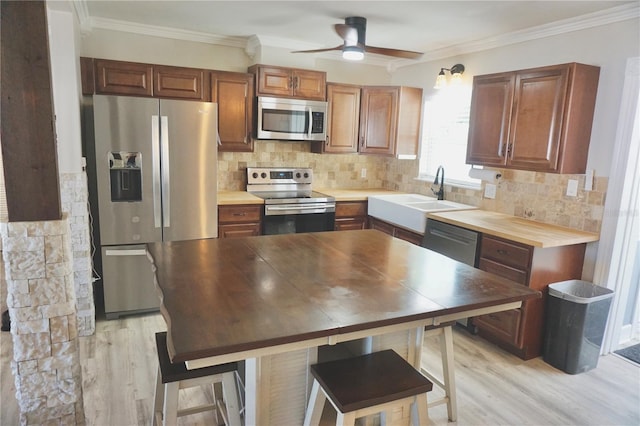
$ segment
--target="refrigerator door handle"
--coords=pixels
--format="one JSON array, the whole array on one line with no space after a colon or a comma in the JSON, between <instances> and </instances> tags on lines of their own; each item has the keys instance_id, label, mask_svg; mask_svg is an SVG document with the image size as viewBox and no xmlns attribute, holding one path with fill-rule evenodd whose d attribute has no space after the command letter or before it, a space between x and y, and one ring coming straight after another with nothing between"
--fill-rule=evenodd
<instances>
[{"instance_id":1,"label":"refrigerator door handle","mask_svg":"<svg viewBox=\"0 0 640 426\"><path fill-rule=\"evenodd\" d=\"M161 143L162 166L161 170L162 176L162 206L163 226L166 228L170 227L170 213L171 209L170 196L170 184L169 141L168 116L161 116L161 127L160 131Z\"/></svg>"},{"instance_id":2,"label":"refrigerator door handle","mask_svg":"<svg viewBox=\"0 0 640 426\"><path fill-rule=\"evenodd\" d=\"M151 119L152 151L152 172L153 202L154 226L159 229L162 225L161 187L160 174L161 173L160 166L160 140L159 117L158 115L152 115Z\"/></svg>"}]
</instances>

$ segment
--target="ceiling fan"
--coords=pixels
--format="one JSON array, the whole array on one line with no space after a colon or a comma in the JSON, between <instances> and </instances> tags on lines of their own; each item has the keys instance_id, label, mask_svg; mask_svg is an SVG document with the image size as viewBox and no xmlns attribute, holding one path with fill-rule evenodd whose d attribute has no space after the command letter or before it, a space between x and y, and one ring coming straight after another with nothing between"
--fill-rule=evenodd
<instances>
[{"instance_id":1,"label":"ceiling fan","mask_svg":"<svg viewBox=\"0 0 640 426\"><path fill-rule=\"evenodd\" d=\"M366 18L362 17L347 17L344 24L335 24L334 28L337 34L344 40L343 44L335 47L329 48L310 50L296 51L292 53L313 53L337 50L342 51L344 59L358 60L363 59L365 52L406 59L417 59L421 57L423 53L411 51L371 46L365 44L366 32Z\"/></svg>"}]
</instances>

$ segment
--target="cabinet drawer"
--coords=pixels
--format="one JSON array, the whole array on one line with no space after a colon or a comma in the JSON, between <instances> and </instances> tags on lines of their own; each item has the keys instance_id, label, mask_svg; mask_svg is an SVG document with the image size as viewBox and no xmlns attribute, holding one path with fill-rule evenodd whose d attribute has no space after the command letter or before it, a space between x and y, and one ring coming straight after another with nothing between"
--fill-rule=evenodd
<instances>
[{"instance_id":1,"label":"cabinet drawer","mask_svg":"<svg viewBox=\"0 0 640 426\"><path fill-rule=\"evenodd\" d=\"M479 316L474 318L474 325L475 325L482 330L486 330L499 339L511 344L517 345L521 316L521 309L514 309L506 311Z\"/></svg>"},{"instance_id":2,"label":"cabinet drawer","mask_svg":"<svg viewBox=\"0 0 640 426\"><path fill-rule=\"evenodd\" d=\"M483 235L481 245L480 257L486 259L521 270L529 270L532 251L532 247L518 244L514 242L510 242L492 237Z\"/></svg>"},{"instance_id":3,"label":"cabinet drawer","mask_svg":"<svg viewBox=\"0 0 640 426\"><path fill-rule=\"evenodd\" d=\"M243 205L241 206L219 206L218 209L220 223L231 223L254 222L259 222L261 219L262 205L249 206Z\"/></svg>"},{"instance_id":4,"label":"cabinet drawer","mask_svg":"<svg viewBox=\"0 0 640 426\"><path fill-rule=\"evenodd\" d=\"M367 202L336 202L336 218L341 217L346 217L367 216Z\"/></svg>"},{"instance_id":5,"label":"cabinet drawer","mask_svg":"<svg viewBox=\"0 0 640 426\"><path fill-rule=\"evenodd\" d=\"M527 285L527 271L525 271L507 266L493 261L485 258L480 258L478 268L484 271L489 272L516 282L520 284Z\"/></svg>"},{"instance_id":6,"label":"cabinet drawer","mask_svg":"<svg viewBox=\"0 0 640 426\"><path fill-rule=\"evenodd\" d=\"M219 226L219 238L232 238L254 236L258 236L261 232L260 227L260 223L248 223L244 224L224 224Z\"/></svg>"}]
</instances>

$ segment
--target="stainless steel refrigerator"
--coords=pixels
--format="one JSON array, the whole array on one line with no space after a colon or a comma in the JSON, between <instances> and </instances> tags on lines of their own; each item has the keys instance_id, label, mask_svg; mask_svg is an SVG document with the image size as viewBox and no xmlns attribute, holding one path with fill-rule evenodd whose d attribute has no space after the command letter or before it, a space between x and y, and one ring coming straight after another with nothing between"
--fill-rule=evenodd
<instances>
[{"instance_id":1,"label":"stainless steel refrigerator","mask_svg":"<svg viewBox=\"0 0 640 426\"><path fill-rule=\"evenodd\" d=\"M152 242L186 240L217 237L217 106L213 103L143 98L95 95L93 101L93 114L95 137L95 160L105 312L109 320L121 315L157 310L159 306L159 298L155 290L151 265L146 256L145 243Z\"/></svg>"}]
</instances>

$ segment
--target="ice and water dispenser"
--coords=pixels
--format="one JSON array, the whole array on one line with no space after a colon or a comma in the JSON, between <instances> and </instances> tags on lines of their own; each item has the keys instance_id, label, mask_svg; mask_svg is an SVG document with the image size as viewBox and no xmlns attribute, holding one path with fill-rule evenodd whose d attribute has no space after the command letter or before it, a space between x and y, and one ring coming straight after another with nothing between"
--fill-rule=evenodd
<instances>
[{"instance_id":1,"label":"ice and water dispenser","mask_svg":"<svg viewBox=\"0 0 640 426\"><path fill-rule=\"evenodd\" d=\"M131 152L121 151L108 153L110 175L111 202L129 202L142 201L142 175L141 170L142 160L142 156L140 152Z\"/></svg>"}]
</instances>

